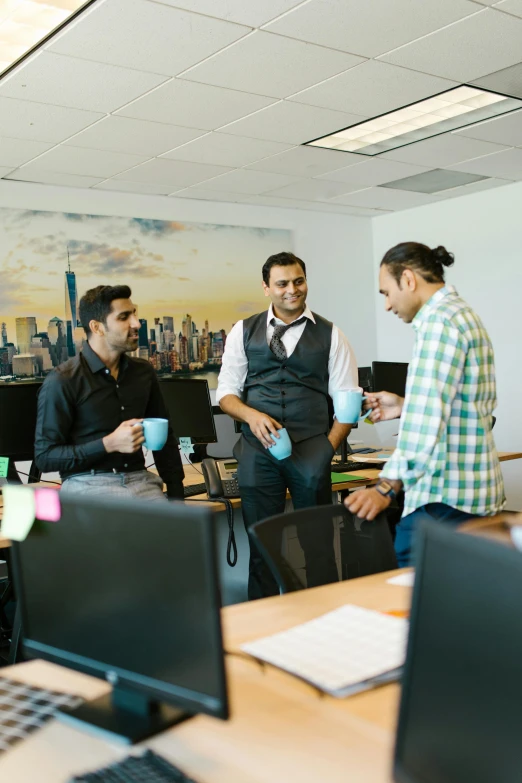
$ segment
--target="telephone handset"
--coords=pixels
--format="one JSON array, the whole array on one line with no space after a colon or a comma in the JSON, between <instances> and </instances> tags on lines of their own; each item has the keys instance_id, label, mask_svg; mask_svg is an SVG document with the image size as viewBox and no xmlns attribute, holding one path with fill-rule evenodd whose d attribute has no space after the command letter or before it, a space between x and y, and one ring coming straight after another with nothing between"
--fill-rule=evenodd
<instances>
[{"instance_id":1,"label":"telephone handset","mask_svg":"<svg viewBox=\"0 0 522 783\"><path fill-rule=\"evenodd\" d=\"M239 498L239 489L237 481L237 471L238 463L233 459L225 459L215 460L211 458L206 458L202 460L202 468L203 476L209 498Z\"/></svg>"}]
</instances>

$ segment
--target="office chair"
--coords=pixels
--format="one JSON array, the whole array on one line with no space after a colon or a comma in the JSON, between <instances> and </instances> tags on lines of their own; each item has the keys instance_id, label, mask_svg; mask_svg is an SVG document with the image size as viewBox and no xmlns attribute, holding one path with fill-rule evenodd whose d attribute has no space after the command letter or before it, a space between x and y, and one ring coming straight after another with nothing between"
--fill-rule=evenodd
<instances>
[{"instance_id":1,"label":"office chair","mask_svg":"<svg viewBox=\"0 0 522 783\"><path fill-rule=\"evenodd\" d=\"M281 593L297 591L307 588L304 556L297 534L299 526L318 524L332 526L332 542L334 539L334 523L337 523L339 533L336 557L340 581L398 568L386 514L381 514L371 523L355 517L342 505L330 505L305 509L274 516L256 523L250 527L248 532L276 581Z\"/></svg>"}]
</instances>

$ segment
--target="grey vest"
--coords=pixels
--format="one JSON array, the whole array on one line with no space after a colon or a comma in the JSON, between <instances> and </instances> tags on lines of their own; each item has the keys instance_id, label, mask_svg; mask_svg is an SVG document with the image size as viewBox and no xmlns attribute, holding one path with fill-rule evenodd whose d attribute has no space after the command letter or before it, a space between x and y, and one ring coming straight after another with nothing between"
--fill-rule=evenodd
<instances>
[{"instance_id":1,"label":"grey vest","mask_svg":"<svg viewBox=\"0 0 522 783\"><path fill-rule=\"evenodd\" d=\"M302 335L290 357L281 362L273 353L267 342L267 313L263 312L244 320L243 329L244 348L248 361L248 369L244 390L243 401L250 406L269 415L286 427L293 441L298 442L322 433L328 433L330 423L328 401L328 368L332 331L332 323L314 313L315 324L308 319ZM250 428L243 423L243 433L250 434Z\"/></svg>"}]
</instances>

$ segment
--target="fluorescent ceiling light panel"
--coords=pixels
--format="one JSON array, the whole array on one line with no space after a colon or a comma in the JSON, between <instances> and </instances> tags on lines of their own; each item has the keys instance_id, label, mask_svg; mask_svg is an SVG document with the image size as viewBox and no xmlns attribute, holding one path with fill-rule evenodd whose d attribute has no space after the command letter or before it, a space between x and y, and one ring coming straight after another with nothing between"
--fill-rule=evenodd
<instances>
[{"instance_id":1,"label":"fluorescent ceiling light panel","mask_svg":"<svg viewBox=\"0 0 522 783\"><path fill-rule=\"evenodd\" d=\"M522 101L512 97L474 87L463 85L400 109L344 129L307 143L309 146L320 147L373 156L437 135L465 127L522 108Z\"/></svg>"},{"instance_id":2,"label":"fluorescent ceiling light panel","mask_svg":"<svg viewBox=\"0 0 522 783\"><path fill-rule=\"evenodd\" d=\"M485 176L453 171L444 169L436 169L391 182L379 185L382 187L397 190L405 190L420 193L432 194L487 179ZM463 176L454 177L456 173Z\"/></svg>"},{"instance_id":3,"label":"fluorescent ceiling light panel","mask_svg":"<svg viewBox=\"0 0 522 783\"><path fill-rule=\"evenodd\" d=\"M61 26L64 22L86 4L86 0L0 0L0 75L55 30Z\"/></svg>"}]
</instances>

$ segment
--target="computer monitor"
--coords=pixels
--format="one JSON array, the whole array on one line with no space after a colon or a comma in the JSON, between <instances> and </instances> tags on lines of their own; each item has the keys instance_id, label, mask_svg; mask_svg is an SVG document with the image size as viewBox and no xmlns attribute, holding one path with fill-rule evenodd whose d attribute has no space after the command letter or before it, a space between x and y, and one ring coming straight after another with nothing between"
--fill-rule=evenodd
<instances>
[{"instance_id":1,"label":"computer monitor","mask_svg":"<svg viewBox=\"0 0 522 783\"><path fill-rule=\"evenodd\" d=\"M374 361L372 364L372 391L389 391L404 397L406 388L406 382L408 367L408 363Z\"/></svg>"},{"instance_id":2,"label":"computer monitor","mask_svg":"<svg viewBox=\"0 0 522 783\"><path fill-rule=\"evenodd\" d=\"M358 367L358 382L360 387L365 391L370 391L372 388L372 367Z\"/></svg>"},{"instance_id":3,"label":"computer monitor","mask_svg":"<svg viewBox=\"0 0 522 783\"><path fill-rule=\"evenodd\" d=\"M521 779L522 764L520 755L522 688L522 629L520 603L522 592L522 554L499 543L454 532L439 523L424 527L419 538L414 592L395 755L395 780L404 783L510 783Z\"/></svg>"},{"instance_id":4,"label":"computer monitor","mask_svg":"<svg viewBox=\"0 0 522 783\"><path fill-rule=\"evenodd\" d=\"M14 544L14 580L22 611L24 653L30 657L39 657L106 680L113 685L112 695L60 713L61 719L109 734L126 742L137 742L193 714L204 713L224 719L228 717L227 698L220 616L220 598L212 513L204 507L193 508L183 504L80 496L61 499L61 517L57 523L37 520L25 542Z\"/></svg>"},{"instance_id":5,"label":"computer monitor","mask_svg":"<svg viewBox=\"0 0 522 783\"><path fill-rule=\"evenodd\" d=\"M0 384L0 456L8 457L13 460L32 460L34 455L35 434L37 411L37 395L42 384L38 382L4 383Z\"/></svg>"},{"instance_id":6,"label":"computer monitor","mask_svg":"<svg viewBox=\"0 0 522 783\"><path fill-rule=\"evenodd\" d=\"M169 378L160 380L160 387L174 434L177 438L182 437L190 437L193 443L207 444L217 442L217 438L208 383L205 379Z\"/></svg>"}]
</instances>

